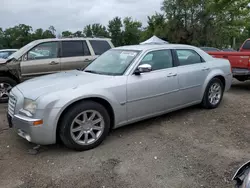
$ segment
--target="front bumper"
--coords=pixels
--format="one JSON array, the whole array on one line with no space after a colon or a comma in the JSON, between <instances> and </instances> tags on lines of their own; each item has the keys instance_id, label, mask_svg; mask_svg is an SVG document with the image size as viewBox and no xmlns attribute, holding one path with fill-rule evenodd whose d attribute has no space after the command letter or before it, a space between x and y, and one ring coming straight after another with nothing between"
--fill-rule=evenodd
<instances>
[{"instance_id":1,"label":"front bumper","mask_svg":"<svg viewBox=\"0 0 250 188\"><path fill-rule=\"evenodd\" d=\"M17 133L20 136L30 142L37 144L43 145L54 144L56 141L54 133L55 132L50 129L50 126L47 126L44 122L44 124L37 125L33 125L33 123L40 120L41 119L37 119L24 116L19 114L12 117L8 114L7 113L8 124L9 122L9 127L14 129Z\"/></svg>"},{"instance_id":2,"label":"front bumper","mask_svg":"<svg viewBox=\"0 0 250 188\"><path fill-rule=\"evenodd\" d=\"M250 76L250 70L246 68L233 68L232 70L233 76Z\"/></svg>"}]
</instances>

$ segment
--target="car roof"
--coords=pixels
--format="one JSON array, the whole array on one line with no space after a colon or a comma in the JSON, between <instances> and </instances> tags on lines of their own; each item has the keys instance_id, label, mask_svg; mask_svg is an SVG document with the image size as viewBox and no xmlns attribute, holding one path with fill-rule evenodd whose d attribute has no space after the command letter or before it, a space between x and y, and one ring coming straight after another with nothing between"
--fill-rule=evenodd
<instances>
[{"instance_id":1,"label":"car roof","mask_svg":"<svg viewBox=\"0 0 250 188\"><path fill-rule=\"evenodd\" d=\"M144 44L140 45L132 45L117 47L113 49L128 50L140 50L138 51L151 50L164 48L175 49L181 49L179 48L186 49L197 49L197 47L192 46L188 45L178 44Z\"/></svg>"},{"instance_id":2,"label":"car roof","mask_svg":"<svg viewBox=\"0 0 250 188\"><path fill-rule=\"evenodd\" d=\"M36 40L35 39L36 43L44 42L59 41L68 41L77 40L75 41L80 40L112 40L109 38L91 38L77 37L73 38L75 37L71 38L56 38L40 39Z\"/></svg>"},{"instance_id":3,"label":"car roof","mask_svg":"<svg viewBox=\"0 0 250 188\"><path fill-rule=\"evenodd\" d=\"M0 52L7 51L17 51L19 49L1 49Z\"/></svg>"}]
</instances>

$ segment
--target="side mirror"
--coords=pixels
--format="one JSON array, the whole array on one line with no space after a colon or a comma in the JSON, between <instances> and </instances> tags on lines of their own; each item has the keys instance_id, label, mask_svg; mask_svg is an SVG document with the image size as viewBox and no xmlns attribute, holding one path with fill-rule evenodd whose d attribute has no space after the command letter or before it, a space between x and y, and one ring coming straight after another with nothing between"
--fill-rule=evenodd
<instances>
[{"instance_id":1,"label":"side mirror","mask_svg":"<svg viewBox=\"0 0 250 188\"><path fill-rule=\"evenodd\" d=\"M149 64L141 64L143 65L139 65L135 72L136 75L140 75L138 74L148 72L152 71L152 66Z\"/></svg>"}]
</instances>

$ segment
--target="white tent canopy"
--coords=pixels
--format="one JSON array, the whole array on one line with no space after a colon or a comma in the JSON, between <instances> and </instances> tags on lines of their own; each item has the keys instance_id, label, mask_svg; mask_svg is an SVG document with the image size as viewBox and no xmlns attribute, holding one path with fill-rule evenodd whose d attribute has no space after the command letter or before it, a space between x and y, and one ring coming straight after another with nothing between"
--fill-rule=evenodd
<instances>
[{"instance_id":1,"label":"white tent canopy","mask_svg":"<svg viewBox=\"0 0 250 188\"><path fill-rule=\"evenodd\" d=\"M140 43L141 44L168 44L168 42L161 39L155 36L152 36L152 37L145 41Z\"/></svg>"}]
</instances>

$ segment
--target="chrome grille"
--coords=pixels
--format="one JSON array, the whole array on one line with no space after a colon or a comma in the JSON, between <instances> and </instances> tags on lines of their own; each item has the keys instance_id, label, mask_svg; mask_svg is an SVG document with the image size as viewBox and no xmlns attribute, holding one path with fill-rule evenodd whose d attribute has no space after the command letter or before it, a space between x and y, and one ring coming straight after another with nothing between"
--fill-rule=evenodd
<instances>
[{"instance_id":1,"label":"chrome grille","mask_svg":"<svg viewBox=\"0 0 250 188\"><path fill-rule=\"evenodd\" d=\"M16 100L15 96L11 95L9 96L8 109L8 113L12 118L14 115L16 104Z\"/></svg>"}]
</instances>

